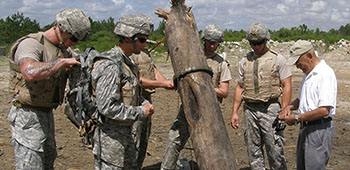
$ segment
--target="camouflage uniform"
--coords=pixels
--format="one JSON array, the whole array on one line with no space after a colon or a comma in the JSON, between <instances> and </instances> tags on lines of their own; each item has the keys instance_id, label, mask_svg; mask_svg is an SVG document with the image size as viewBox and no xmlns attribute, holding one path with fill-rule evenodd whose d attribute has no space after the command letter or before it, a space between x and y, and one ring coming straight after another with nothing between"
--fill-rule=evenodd
<instances>
[{"instance_id":1,"label":"camouflage uniform","mask_svg":"<svg viewBox=\"0 0 350 170\"><path fill-rule=\"evenodd\" d=\"M170 129L168 135L168 142L163 158L161 168L163 170L174 170L176 167L176 163L181 150L183 149L190 136L188 127L188 123L186 119L182 105L181 106L177 116ZM216 54L213 56L207 56L207 60L208 66L212 69L213 73L212 81L215 88L217 88L220 84L220 82L232 80L230 71L228 67L228 63L220 55ZM202 38L208 40L216 42L223 42L224 37L223 36L223 32L218 26L214 24L209 24L206 28L203 33ZM223 99L218 96L218 101L221 103Z\"/></svg>"},{"instance_id":2,"label":"camouflage uniform","mask_svg":"<svg viewBox=\"0 0 350 170\"><path fill-rule=\"evenodd\" d=\"M132 135L133 135L136 147L137 165L141 168L147 152L148 141L151 133L151 127L152 125L151 116L144 121L138 121L134 122L133 126ZM141 53L137 55L135 54L131 56L134 62L138 66L140 73L140 77L143 77L151 80L155 80L155 76L154 69L156 67L153 62L151 57L146 50L145 51L141 51ZM152 104L152 100L151 96L154 92L155 94L155 89L148 89L142 88L142 96Z\"/></svg>"},{"instance_id":3,"label":"camouflage uniform","mask_svg":"<svg viewBox=\"0 0 350 170\"><path fill-rule=\"evenodd\" d=\"M104 163L106 166L130 169L136 169L136 155L135 148L131 132L133 122L137 120L145 120L145 109L138 104L143 102L139 92L141 90L140 87L137 67L133 64L129 58L124 55L120 48L116 47L107 52L100 54L111 58L111 60L100 60L96 62L92 71L92 85L96 93L96 101L98 109L98 119L102 126L98 126L95 131L94 138L94 146L93 151L94 155L99 161L95 162L96 169L103 169ZM127 103L125 97L132 97L130 103ZM126 70L131 70L131 72L124 71Z\"/></svg>"},{"instance_id":4,"label":"camouflage uniform","mask_svg":"<svg viewBox=\"0 0 350 170\"><path fill-rule=\"evenodd\" d=\"M12 133L12 143L14 148L16 164L15 165L16 169L53 169L54 161L57 155L55 138L54 119L52 111L47 112L38 110L32 108L28 108L12 106L10 112L8 116Z\"/></svg>"},{"instance_id":5,"label":"camouflage uniform","mask_svg":"<svg viewBox=\"0 0 350 170\"><path fill-rule=\"evenodd\" d=\"M99 123L93 138L94 142L93 151L95 162L95 169L134 170L139 169L136 159L136 151L134 139L132 135L132 126L135 121L144 121L146 117L146 111L142 104L150 103L141 96L141 87L138 68L129 57L125 55L119 47L113 47L110 51L100 54L109 59L96 60L92 72L92 85L96 94L96 102L98 110L97 118ZM154 26L149 23L143 24L151 19L144 15L128 15L119 19L116 25L115 32L117 35L125 37L132 37L137 34L144 34L149 35Z\"/></svg>"},{"instance_id":6,"label":"camouflage uniform","mask_svg":"<svg viewBox=\"0 0 350 170\"><path fill-rule=\"evenodd\" d=\"M281 108L278 99L282 92L280 81L292 75L289 68L286 64L286 59L282 56L272 51L268 51L263 55L257 58L254 52L250 52L240 61L238 82L243 84L243 88L242 97L245 102L243 109L244 111L244 126L243 130L244 134L244 138L247 145L248 154L250 162L250 166L252 170L265 169L263 145L265 146L267 152L268 160L271 169L281 170L287 168L283 150L284 141L283 130L276 130L272 125L278 114ZM255 23L248 29L247 38L250 41L261 41L268 40L270 37L265 25L260 23Z\"/></svg>"},{"instance_id":7,"label":"camouflage uniform","mask_svg":"<svg viewBox=\"0 0 350 170\"><path fill-rule=\"evenodd\" d=\"M10 91L14 94L14 98L12 102L12 106L8 116L12 133L12 141L14 148L16 164L16 169L53 169L55 160L57 155L55 138L54 119L52 109L57 107L62 101L66 84L66 73L65 69L61 69L54 75L42 80L36 81L27 81L22 74L18 62L20 59L28 57L41 62L51 62L64 57L71 57L75 53L69 48L60 48L53 44L43 32L30 34L19 39L11 47L9 55L10 59L10 71L11 75L10 80ZM57 14L56 21L60 29L68 33L79 32L81 36L77 36L78 39L85 39L90 29L90 22L83 12L77 9L66 9ZM68 19L76 23L71 25L60 22ZM40 52L41 55L32 52L36 50ZM62 28L68 28L71 30L66 30Z\"/></svg>"}]
</instances>

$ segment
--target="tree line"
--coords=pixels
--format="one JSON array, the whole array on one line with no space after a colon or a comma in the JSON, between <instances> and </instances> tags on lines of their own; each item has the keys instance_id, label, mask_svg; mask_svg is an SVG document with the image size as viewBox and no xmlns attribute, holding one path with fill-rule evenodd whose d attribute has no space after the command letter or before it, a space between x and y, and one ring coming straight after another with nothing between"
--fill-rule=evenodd
<instances>
[{"instance_id":1,"label":"tree line","mask_svg":"<svg viewBox=\"0 0 350 170\"><path fill-rule=\"evenodd\" d=\"M349 23L337 29L332 28L328 31L321 31L318 27L314 30L309 28L304 24L289 29L283 27L278 30L270 30L271 34L271 39L277 41L286 41L302 39L309 40L323 40L328 45L332 44L343 38L344 39L350 40L350 23ZM8 49L13 42L19 38L30 33L34 33L40 31L45 31L54 25L54 22L41 28L38 21L24 16L23 13L19 12L0 20L0 31L0 46L4 46ZM88 41L84 42L80 42L73 48L77 48L81 51L88 47L93 46L100 52L108 50L118 43L118 39L114 33L113 34L115 22L114 18L111 17L106 20L95 21L90 18L92 29L92 33ZM225 41L240 41L246 37L246 30L238 30L225 29ZM161 21L157 29L151 34L150 39L155 41L159 41L164 37L165 21ZM165 52L168 48L165 46L161 46L155 50L161 52Z\"/></svg>"}]
</instances>

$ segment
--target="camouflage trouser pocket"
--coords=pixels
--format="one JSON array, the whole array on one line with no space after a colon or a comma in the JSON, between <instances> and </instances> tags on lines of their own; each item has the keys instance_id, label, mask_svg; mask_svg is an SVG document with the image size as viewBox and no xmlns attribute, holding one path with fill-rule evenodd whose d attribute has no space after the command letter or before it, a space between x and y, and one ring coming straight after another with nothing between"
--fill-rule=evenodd
<instances>
[{"instance_id":1,"label":"camouflage trouser pocket","mask_svg":"<svg viewBox=\"0 0 350 170\"><path fill-rule=\"evenodd\" d=\"M33 127L41 129L41 124L40 124L38 115L37 115L33 112L30 111L26 112L24 110L20 111L20 109L16 109L19 111L16 113L22 114L17 116L15 121L17 126L21 127L23 130L32 128Z\"/></svg>"},{"instance_id":2,"label":"camouflage trouser pocket","mask_svg":"<svg viewBox=\"0 0 350 170\"><path fill-rule=\"evenodd\" d=\"M285 139L283 135L283 131L278 131L274 134L274 138L276 145L277 145L281 147L283 147L283 146L285 143Z\"/></svg>"}]
</instances>

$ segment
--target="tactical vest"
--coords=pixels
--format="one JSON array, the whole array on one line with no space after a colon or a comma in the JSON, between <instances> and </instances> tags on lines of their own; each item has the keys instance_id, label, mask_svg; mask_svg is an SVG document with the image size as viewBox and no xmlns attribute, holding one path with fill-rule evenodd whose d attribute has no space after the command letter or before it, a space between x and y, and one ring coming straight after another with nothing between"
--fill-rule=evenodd
<instances>
[{"instance_id":1,"label":"tactical vest","mask_svg":"<svg viewBox=\"0 0 350 170\"><path fill-rule=\"evenodd\" d=\"M208 58L207 59L208 66L212 69L213 73L212 81L214 86L214 88L218 88L220 83L220 77L222 70L221 71L221 66L222 62L226 61L219 55L217 53L215 56Z\"/></svg>"},{"instance_id":2,"label":"tactical vest","mask_svg":"<svg viewBox=\"0 0 350 170\"><path fill-rule=\"evenodd\" d=\"M136 65L133 65L131 62L128 66L125 62L123 62L123 66L124 72L126 75L126 80L127 80L125 84L122 88L123 103L130 106L138 106L140 105L140 101L139 101L141 85L140 82L138 69Z\"/></svg>"},{"instance_id":3,"label":"tactical vest","mask_svg":"<svg viewBox=\"0 0 350 170\"><path fill-rule=\"evenodd\" d=\"M258 101L266 102L272 99L277 99L282 93L280 81L279 77L279 73L276 69L276 63L277 53L269 51L262 56L256 59L254 52L250 52L243 60L244 77L244 89L242 95L243 99L248 102L260 102Z\"/></svg>"},{"instance_id":4,"label":"tactical vest","mask_svg":"<svg viewBox=\"0 0 350 170\"><path fill-rule=\"evenodd\" d=\"M226 62L220 55L216 54L213 57L207 58L207 62L209 67L211 68L213 72L212 80L214 87L214 88L218 88L220 83L220 78L222 70L221 69L222 62ZM223 99L219 97L218 98L219 102L221 103Z\"/></svg>"},{"instance_id":5,"label":"tactical vest","mask_svg":"<svg viewBox=\"0 0 350 170\"><path fill-rule=\"evenodd\" d=\"M140 54L133 54L131 57L136 65L138 65L139 70L140 74L140 77L142 77L146 78L150 80L155 80L154 66L153 63L152 59L146 52L142 51L141 52ZM144 96L148 96L155 92L155 90L154 88L148 89L142 88L142 95Z\"/></svg>"},{"instance_id":6,"label":"tactical vest","mask_svg":"<svg viewBox=\"0 0 350 170\"><path fill-rule=\"evenodd\" d=\"M24 106L30 106L35 107L52 109L57 107L63 100L67 78L66 69L60 69L56 74L49 77L43 80L35 81L27 81L23 76L20 71L20 67L15 61L15 53L20 42L27 38L32 38L38 41L43 45L42 59L43 60L39 62L51 62L63 57L63 52L53 44L45 37L43 32L38 32L40 33L30 34L19 39L13 44L11 48L9 53L10 63L10 92L14 94L17 98L15 102L17 102Z\"/></svg>"}]
</instances>

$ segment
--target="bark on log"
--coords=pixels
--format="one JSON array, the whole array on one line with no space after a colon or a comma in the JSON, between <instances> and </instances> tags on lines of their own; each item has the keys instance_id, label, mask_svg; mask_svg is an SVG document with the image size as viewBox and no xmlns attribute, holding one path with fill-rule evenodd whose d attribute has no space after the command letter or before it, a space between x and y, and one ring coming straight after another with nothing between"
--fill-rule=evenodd
<instances>
[{"instance_id":1,"label":"bark on log","mask_svg":"<svg viewBox=\"0 0 350 170\"><path fill-rule=\"evenodd\" d=\"M211 75L203 71L208 67L201 42L200 41L198 32L194 17L190 9L184 5L184 0L172 0L172 5L170 13L160 9L157 14L166 19L165 34L175 75L181 75L177 82L178 91L181 98L187 120L189 124L189 129L198 165L201 170L237 170L236 162L231 144L227 132L211 78Z\"/></svg>"}]
</instances>

